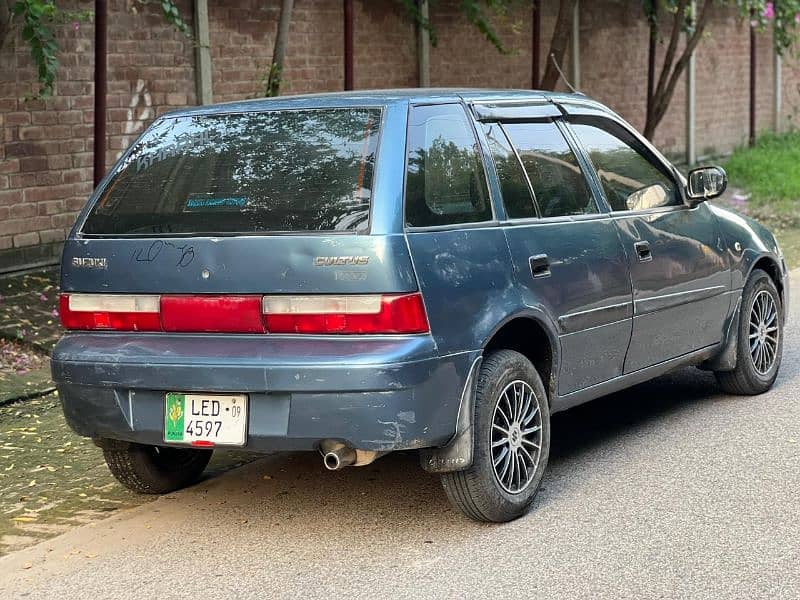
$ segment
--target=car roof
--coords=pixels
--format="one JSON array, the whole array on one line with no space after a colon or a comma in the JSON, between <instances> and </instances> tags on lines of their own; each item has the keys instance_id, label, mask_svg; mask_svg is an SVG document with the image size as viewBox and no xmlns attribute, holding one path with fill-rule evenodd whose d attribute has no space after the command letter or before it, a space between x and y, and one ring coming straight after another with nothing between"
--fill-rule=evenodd
<instances>
[{"instance_id":1,"label":"car roof","mask_svg":"<svg viewBox=\"0 0 800 600\"><path fill-rule=\"evenodd\" d=\"M225 114L241 112L255 112L271 110L382 106L399 103L433 103L459 101L479 103L512 102L567 102L587 104L607 110L604 106L581 94L571 94L534 90L515 89L511 90L471 88L405 88L403 89L369 90L293 95L213 104L200 106L169 112L165 116L175 116L213 114Z\"/></svg>"}]
</instances>

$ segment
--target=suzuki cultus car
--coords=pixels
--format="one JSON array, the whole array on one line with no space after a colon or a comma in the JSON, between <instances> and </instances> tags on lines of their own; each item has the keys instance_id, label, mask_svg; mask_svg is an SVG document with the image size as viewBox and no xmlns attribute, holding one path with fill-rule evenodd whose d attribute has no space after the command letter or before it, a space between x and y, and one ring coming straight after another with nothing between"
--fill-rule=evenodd
<instances>
[{"instance_id":1,"label":"suzuki cultus car","mask_svg":"<svg viewBox=\"0 0 800 600\"><path fill-rule=\"evenodd\" d=\"M605 106L579 95L475 90L408 90L290 97L193 108L159 117L123 156L93 194L64 245L60 313L67 332L53 351L52 368L68 423L77 433L95 439L114 475L129 488L144 493L166 493L198 480L215 448L319 451L327 469L364 465L391 451L418 449L423 469L441 475L448 498L474 520L507 521L527 512L547 466L552 414L690 364L714 372L724 391L755 395L772 387L780 365L788 291L786 266L775 237L758 223L705 202L725 190L726 174L718 167L698 168L683 177L653 146Z\"/></svg>"}]
</instances>

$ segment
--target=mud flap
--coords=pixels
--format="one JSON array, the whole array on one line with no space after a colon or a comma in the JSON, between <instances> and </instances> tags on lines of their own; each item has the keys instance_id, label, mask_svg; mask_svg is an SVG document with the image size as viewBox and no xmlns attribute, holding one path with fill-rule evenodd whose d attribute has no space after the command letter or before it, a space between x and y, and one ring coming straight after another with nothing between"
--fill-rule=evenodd
<instances>
[{"instance_id":1,"label":"mud flap","mask_svg":"<svg viewBox=\"0 0 800 600\"><path fill-rule=\"evenodd\" d=\"M728 324L727 333L722 351L716 356L698 365L700 369L711 371L730 371L735 369L737 364L737 351L740 317L742 298L740 295L733 313Z\"/></svg>"},{"instance_id":2,"label":"mud flap","mask_svg":"<svg viewBox=\"0 0 800 600\"><path fill-rule=\"evenodd\" d=\"M441 473L465 470L471 466L473 457L473 420L475 396L482 357L478 357L474 362L471 368L463 391L456 423L456 433L445 447L424 449L420 451L420 459L422 468L426 471L432 473Z\"/></svg>"}]
</instances>

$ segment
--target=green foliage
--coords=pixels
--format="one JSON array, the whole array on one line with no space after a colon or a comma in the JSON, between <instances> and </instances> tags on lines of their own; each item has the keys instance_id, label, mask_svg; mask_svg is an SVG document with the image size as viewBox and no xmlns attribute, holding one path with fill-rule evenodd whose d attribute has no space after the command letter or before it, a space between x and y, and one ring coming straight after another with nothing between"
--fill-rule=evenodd
<instances>
[{"instance_id":1,"label":"green foliage","mask_svg":"<svg viewBox=\"0 0 800 600\"><path fill-rule=\"evenodd\" d=\"M55 27L71 22L77 30L81 22L90 21L94 13L90 10L70 11L58 8L53 0L17 0L12 9L13 18L22 20L22 38L29 45L32 57L37 70L39 89L32 97L36 99L52 96L59 64L58 59L59 46L55 36ZM165 20L186 36L191 37L191 31L172 0L159 0ZM137 0L141 4L147 4L150 0ZM135 8L131 7L132 12L136 13Z\"/></svg>"},{"instance_id":2,"label":"green foliage","mask_svg":"<svg viewBox=\"0 0 800 600\"><path fill-rule=\"evenodd\" d=\"M179 10L172 0L161 0L161 6L165 20L176 29L187 37L192 37L191 31L186 23L181 16Z\"/></svg>"},{"instance_id":3,"label":"green foliage","mask_svg":"<svg viewBox=\"0 0 800 600\"><path fill-rule=\"evenodd\" d=\"M31 54L37 69L37 75L40 87L34 97L39 98L51 96L59 63L57 58L58 46L53 31L53 27L71 21L77 29L81 22L89 21L92 14L89 10L75 11L67 11L59 9L52 0L17 0L12 9L13 16L22 20L22 38L30 46Z\"/></svg>"},{"instance_id":4,"label":"green foliage","mask_svg":"<svg viewBox=\"0 0 800 600\"><path fill-rule=\"evenodd\" d=\"M792 211L800 214L800 171L797 167L800 162L800 133L793 132L781 135L765 134L759 138L755 146L736 150L725 165L732 186L745 189L752 194L751 204L755 207L769 206L779 211Z\"/></svg>"},{"instance_id":5,"label":"green foliage","mask_svg":"<svg viewBox=\"0 0 800 600\"><path fill-rule=\"evenodd\" d=\"M492 45L501 53L508 54L509 50L505 47L491 22L491 17L506 16L511 8L528 3L521 0L459 0L459 7L471 24L475 26ZM432 45L436 45L438 40L435 28L429 19L425 19L420 10L417 0L397 0L405 10L414 23L428 31ZM436 0L430 0L430 4L435 4Z\"/></svg>"}]
</instances>

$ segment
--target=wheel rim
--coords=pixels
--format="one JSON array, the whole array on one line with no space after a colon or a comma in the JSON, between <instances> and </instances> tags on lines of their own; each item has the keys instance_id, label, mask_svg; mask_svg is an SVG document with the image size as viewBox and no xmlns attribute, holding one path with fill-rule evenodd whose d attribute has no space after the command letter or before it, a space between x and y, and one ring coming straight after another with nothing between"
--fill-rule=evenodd
<instances>
[{"instance_id":1,"label":"wheel rim","mask_svg":"<svg viewBox=\"0 0 800 600\"><path fill-rule=\"evenodd\" d=\"M773 296L767 290L762 290L755 296L750 313L749 330L750 355L755 371L761 375L766 375L774 366L777 355L778 343L780 334L777 308Z\"/></svg>"},{"instance_id":2,"label":"wheel rim","mask_svg":"<svg viewBox=\"0 0 800 600\"><path fill-rule=\"evenodd\" d=\"M498 396L493 413L490 440L490 445L494 474L499 485L509 494L517 494L525 490L534 479L541 455L542 437L541 409L538 398L529 384L521 380L515 380L507 385Z\"/></svg>"}]
</instances>

